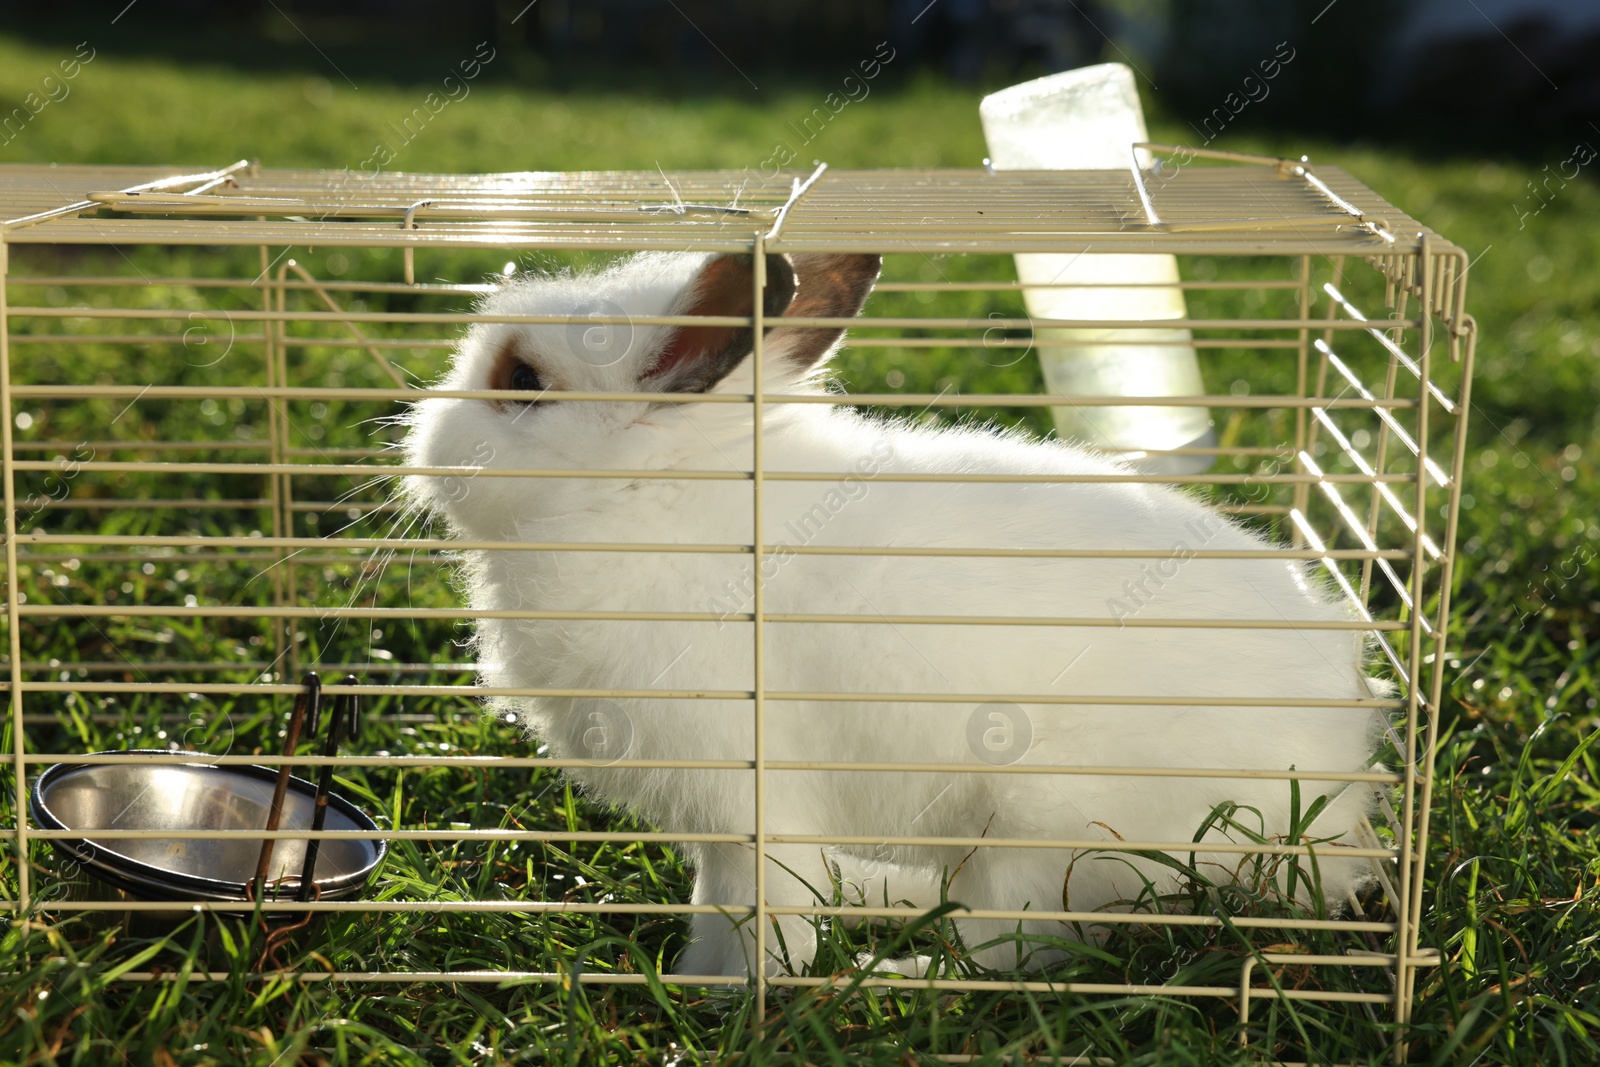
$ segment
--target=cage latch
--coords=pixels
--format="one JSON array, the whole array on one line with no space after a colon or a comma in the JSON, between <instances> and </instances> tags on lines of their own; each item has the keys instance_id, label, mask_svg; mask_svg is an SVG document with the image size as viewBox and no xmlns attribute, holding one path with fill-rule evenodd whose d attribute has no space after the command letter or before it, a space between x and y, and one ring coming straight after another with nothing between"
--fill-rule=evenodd
<instances>
[{"instance_id":1,"label":"cage latch","mask_svg":"<svg viewBox=\"0 0 1600 1067\"><path fill-rule=\"evenodd\" d=\"M433 206L434 200L425 199L414 203L407 209L402 225L403 230L414 230L418 228L415 219L415 215L419 209ZM404 280L407 285L415 285L414 252L414 244L408 244L403 249L404 267Z\"/></svg>"}]
</instances>

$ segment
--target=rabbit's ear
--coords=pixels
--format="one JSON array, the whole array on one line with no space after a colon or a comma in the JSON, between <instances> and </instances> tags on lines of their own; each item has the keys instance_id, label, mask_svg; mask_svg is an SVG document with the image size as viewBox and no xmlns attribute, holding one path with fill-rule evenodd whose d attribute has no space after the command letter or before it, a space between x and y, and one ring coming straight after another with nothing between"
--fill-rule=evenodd
<instances>
[{"instance_id":1,"label":"rabbit's ear","mask_svg":"<svg viewBox=\"0 0 1600 1067\"><path fill-rule=\"evenodd\" d=\"M752 347L752 328L747 326L673 326L662 350L645 377L665 392L708 392L750 354ZM685 290L672 310L673 315L747 317L754 313L754 256L731 254L712 257ZM783 314L795 296L794 272L785 256L767 254L762 314L772 320Z\"/></svg>"},{"instance_id":2,"label":"rabbit's ear","mask_svg":"<svg viewBox=\"0 0 1600 1067\"><path fill-rule=\"evenodd\" d=\"M882 256L874 254L840 254L815 253L794 255L791 260L796 278L797 294L784 313L785 318L855 318L860 312L881 272ZM828 356L845 331L844 327L818 327L808 328L784 326L768 332L767 345L795 370L807 372Z\"/></svg>"}]
</instances>

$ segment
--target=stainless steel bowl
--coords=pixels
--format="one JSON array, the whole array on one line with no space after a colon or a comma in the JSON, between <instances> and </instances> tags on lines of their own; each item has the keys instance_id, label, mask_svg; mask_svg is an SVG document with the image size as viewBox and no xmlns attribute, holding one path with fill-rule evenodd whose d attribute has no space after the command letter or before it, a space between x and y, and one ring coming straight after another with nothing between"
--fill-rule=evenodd
<instances>
[{"instance_id":1,"label":"stainless steel bowl","mask_svg":"<svg viewBox=\"0 0 1600 1067\"><path fill-rule=\"evenodd\" d=\"M45 828L85 833L84 839L55 839L52 843L94 877L139 899L162 901L246 901L249 884L254 878L261 848L261 838L118 838L95 841L94 830L264 830L278 770L263 766L218 766L201 762L178 764L129 763L56 765L42 772L32 784L31 807L35 820ZM375 838L322 840L313 874L322 901L356 898L387 852L386 842ZM273 850L268 883L287 878L268 895L276 899L292 899L305 861L306 841L280 837ZM311 828L316 787L310 782L291 776L280 823L284 831ZM330 792L324 829L376 832L378 826L349 800ZM204 754L151 749L97 755L182 755L204 760Z\"/></svg>"}]
</instances>

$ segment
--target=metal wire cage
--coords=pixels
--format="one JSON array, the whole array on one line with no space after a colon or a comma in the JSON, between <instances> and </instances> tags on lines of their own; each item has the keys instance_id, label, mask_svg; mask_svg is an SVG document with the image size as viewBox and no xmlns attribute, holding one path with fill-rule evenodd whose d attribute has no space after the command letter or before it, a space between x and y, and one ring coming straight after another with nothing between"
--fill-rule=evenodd
<instances>
[{"instance_id":1,"label":"metal wire cage","mask_svg":"<svg viewBox=\"0 0 1600 1067\"><path fill-rule=\"evenodd\" d=\"M460 753L428 740L435 723L481 719L480 699L553 694L479 687L461 635L477 614L458 606L441 573L455 542L394 523L391 475L478 473L397 467L394 428L372 424L419 397L501 273L521 263L547 270L635 251L883 253L885 278L851 332L839 368L852 389L807 400L933 420L991 419L1044 432L1063 397L1042 392L1030 355L1036 327L1127 327L1127 322L1032 322L1008 260L1015 253L1163 253L1178 256L1191 315L1162 325L1190 330L1208 389L1201 397L1114 398L1118 407L1202 405L1216 416L1215 444L1187 449L1211 465L1197 474L1131 474L1125 478L1182 486L1277 538L1271 558L1311 560L1353 609L1395 694L1352 703L1393 710L1385 766L1355 775L1273 772L1285 786L1345 781L1381 793L1383 817L1365 842L1377 889L1332 915L1269 899L1106 914L1032 909L1026 918L1115 927L1125 936L1226 933L1227 980L1144 975L865 977L864 985L1221 998L1249 1020L1253 999L1339 1003L1406 1023L1417 973L1440 959L1419 941L1428 822L1475 328L1464 308L1464 253L1334 167L1191 151L1181 165L1140 172L829 171L767 178L721 173L359 174L265 169L243 162L221 169L0 167L0 441L5 491L9 730L3 825L18 860L0 911L117 914L173 909L73 881L44 843L81 834L41 828L27 816L29 784L51 763L184 762L184 755L85 755L88 739L204 752L213 764L337 765L343 780L388 814L382 836L448 867L528 850L663 848L692 836L628 823L533 828L482 806L478 820L385 806L412 774L439 773L510 789L554 782L563 767L502 723L499 748ZM265 901L262 908L391 918L597 915L650 924L697 910L679 900L590 899L574 882L483 880L441 895L437 885L383 884L373 900ZM340 756L273 756L281 712L303 669L333 663L360 676L378 742ZM557 980L561 963L433 973L381 959L333 976L367 982ZM740 545L525 544L547 551L773 553L760 539ZM945 617L882 619L889 624L1108 626L1106 617L968 619L956 603ZM675 617L751 627L759 651L766 628L796 621L770 612L755 598L727 619L685 603ZM916 909L830 899L797 910L813 917L906 921ZM696 691L691 679L675 697L747 701L758 724L772 704L820 694ZM757 992L838 982L798 964L790 974L721 977ZM1300 862L1315 844L1267 838L1235 846L1242 860ZM759 815L753 833L722 835L760 853L773 843L827 845L840 839L776 834ZM764 778L788 765L758 745L751 761L758 814ZM977 762L915 769L945 775L1041 772ZM805 476L762 469L726 473L750 484L758 508L764 484ZM761 391L724 399L763 414L796 398ZM777 910L762 900L718 906L753 918L758 939ZM965 701L1071 702L1067 697L1009 692L958 694ZM629 967L589 966L583 982L638 983ZM1241 626L1240 619L1171 620L1150 611L1140 626ZM1151 779L1181 772L1152 767L1087 767L1096 774ZM105 829L96 842L159 836L180 848L184 833ZM1193 851L1181 841L1119 843L1139 854ZM829 764L830 775L873 775L892 764ZM200 829L187 837L261 839L261 831ZM1105 545L1100 555L1147 562L1160 555ZM1247 772L1220 766L1180 773L1229 779ZM624 766L680 766L639 751ZM582 326L622 322L602 311L569 320ZM893 545L859 545L849 551L894 559ZM360 836L286 828L280 838ZM591 694L625 702L642 694L597 687ZM981 837L949 843L974 849L1006 846ZM603 404L614 397L570 393L560 400Z\"/></svg>"}]
</instances>

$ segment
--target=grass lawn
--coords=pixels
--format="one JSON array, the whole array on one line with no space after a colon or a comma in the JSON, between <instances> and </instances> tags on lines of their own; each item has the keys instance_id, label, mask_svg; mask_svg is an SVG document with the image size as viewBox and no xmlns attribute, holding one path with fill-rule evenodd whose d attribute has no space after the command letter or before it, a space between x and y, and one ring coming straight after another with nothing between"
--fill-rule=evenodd
<instances>
[{"instance_id":1,"label":"grass lawn","mask_svg":"<svg viewBox=\"0 0 1600 1067\"><path fill-rule=\"evenodd\" d=\"M1536 207L1526 184L1572 155L1564 142L1534 162L1230 132L1220 146L1336 163L1476 256L1467 300L1481 327L1443 738L1439 755L1423 939L1447 961L1419 978L1411 1054L1419 1063L1600 1063L1600 842L1595 625L1600 606L1600 434L1600 195L1589 169ZM251 976L261 939L228 924L191 924L163 941L45 913L0 928L0 1063L412 1063L933 1062L910 1048L980 1056L1097 1054L1117 1063L1244 1063L1265 1052L1320 1062L1386 1062L1388 1034L1353 1010L1260 1010L1242 1051L1232 1003L919 992L773 998L768 1026L753 1032L746 997L641 987L306 985ZM221 164L249 156L269 166L358 167L433 87L432 80L279 72L124 56L105 48L0 151L0 162ZM397 153L388 169L420 171L760 167L829 89L822 83L717 95L608 87L594 77L569 92L518 85L507 55ZM648 976L669 966L683 939L677 918L438 913L333 918L279 956L293 966L407 970L540 969L580 956ZM665 847L399 842L376 888L379 900L559 899L648 903L688 899L688 875ZM635 825L591 805L550 774L372 770L341 777L342 787L389 826L584 829ZM974 93L890 66L867 98L846 108L802 154L843 167L974 166L984 155ZM137 695L124 701L64 699L30 744L72 750L181 743L208 751L264 751L274 738L270 706L221 698L184 708L190 723L177 728ZM115 589L125 601L272 603L244 552L236 560L181 565L31 563L17 584L90 600ZM110 620L92 635L65 626L47 635L62 666L123 653L133 661L239 663L238 679L271 638L249 619L142 629L138 619ZM1133 934L1081 959L1065 977L1102 981L1236 982L1240 946L1226 932ZM364 747L402 754L529 754L512 731L456 699L371 708L379 727ZM231 441L260 439L264 413L242 402L192 412L150 401L137 409L150 432ZM19 347L19 379L72 382L115 371L129 347ZM0 112L35 88L73 49L0 36ZM104 434L120 403L33 408L18 440ZM425 662L460 631L420 624L362 634L360 656ZM362 408L295 410L294 433L325 448L369 443ZM310 346L302 370L321 384L384 385L374 364ZM886 367L855 359L842 369L854 389L917 391L953 368L937 360L886 385ZM148 533L157 513L131 510L51 517L52 530ZM295 572L303 596L361 590L361 566L334 559ZM457 603L440 576L396 568L384 580L417 607ZM205 533L248 533L257 515L217 508L200 521ZM823 950L842 969L876 934L838 931ZM254 478L185 484L218 500L258 494ZM117 299L167 306L198 298L178 287L156 286ZM316 629L308 652L338 661L351 635ZM215 271L203 251L160 262L162 273ZM0 772L0 826L19 818L9 766ZM224 381L231 370L174 365L173 382ZM116 984L119 973L161 966L176 979L150 985ZM431 265L459 276L499 265L467 256ZM1156 139L1193 140L1184 124L1155 112ZM372 277L373 263L333 264L317 249L318 269ZM85 482L75 493L138 493L148 485ZM0 898L16 893L10 850L0 861ZM992 377L976 389L1032 389L1032 381ZM431 377L438 354L408 357L407 370ZM208 967L232 973L224 983L189 980ZM427 297L406 309L453 306ZM128 250L137 270L153 252Z\"/></svg>"}]
</instances>

